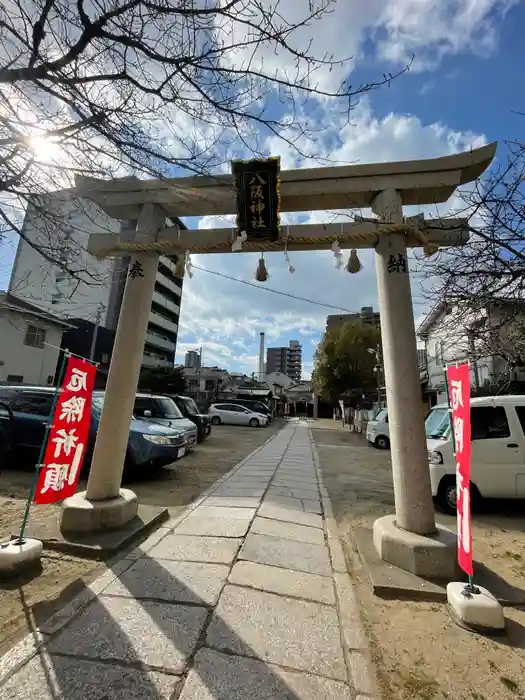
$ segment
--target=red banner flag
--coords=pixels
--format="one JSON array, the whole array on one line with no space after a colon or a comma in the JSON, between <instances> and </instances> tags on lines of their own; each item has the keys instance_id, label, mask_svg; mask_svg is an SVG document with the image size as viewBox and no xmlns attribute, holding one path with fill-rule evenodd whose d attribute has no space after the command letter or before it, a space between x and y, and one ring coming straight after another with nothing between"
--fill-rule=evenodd
<instances>
[{"instance_id":1,"label":"red banner flag","mask_svg":"<svg viewBox=\"0 0 525 700\"><path fill-rule=\"evenodd\" d=\"M470 366L466 363L455 367L451 366L447 368L447 378L450 406L452 410L452 425L456 464L457 523L458 561L460 566L469 576L473 576L471 523L470 512L470 482L471 448L470 395Z\"/></svg>"},{"instance_id":2,"label":"red banner flag","mask_svg":"<svg viewBox=\"0 0 525 700\"><path fill-rule=\"evenodd\" d=\"M91 419L91 404L96 371L96 367L88 362L75 357L69 357L62 386L57 401L40 472L33 502L40 504L47 504L60 501L74 494L77 484L87 443Z\"/></svg>"}]
</instances>

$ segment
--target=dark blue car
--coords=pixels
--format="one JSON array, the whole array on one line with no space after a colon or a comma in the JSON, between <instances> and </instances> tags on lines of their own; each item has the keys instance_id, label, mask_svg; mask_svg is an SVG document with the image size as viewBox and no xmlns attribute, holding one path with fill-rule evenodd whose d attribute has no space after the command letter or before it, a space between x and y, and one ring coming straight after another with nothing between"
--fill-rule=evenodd
<instances>
[{"instance_id":1,"label":"dark blue car","mask_svg":"<svg viewBox=\"0 0 525 700\"><path fill-rule=\"evenodd\" d=\"M5 409L0 413L0 420L10 421L9 430L0 431L0 435L5 433L7 442L0 451L0 457L14 465L21 463L36 464L49 419L56 389L52 387L24 386L4 386L0 387L0 402L10 408L12 416L7 416ZM186 438L183 430L152 424L133 418L131 424L124 468L134 471L144 467L163 466L183 457L186 452ZM91 426L83 466L87 470L90 464L104 399L104 392L95 391L93 395Z\"/></svg>"}]
</instances>

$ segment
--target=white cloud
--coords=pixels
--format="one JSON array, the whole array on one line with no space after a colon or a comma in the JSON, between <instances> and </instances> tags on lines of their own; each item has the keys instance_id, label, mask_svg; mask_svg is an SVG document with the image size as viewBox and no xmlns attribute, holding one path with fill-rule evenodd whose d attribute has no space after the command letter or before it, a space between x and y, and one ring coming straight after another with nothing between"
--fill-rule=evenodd
<instances>
[{"instance_id":1,"label":"white cloud","mask_svg":"<svg viewBox=\"0 0 525 700\"><path fill-rule=\"evenodd\" d=\"M332 3L322 0L314 0L311 4L294 0L261 0L263 8L276 7L278 16L274 21L280 28L298 25L294 31L286 34L286 41L293 51L277 47L274 42L262 43L256 48L249 44L226 55L225 60L231 65L264 71L266 75L274 75L282 80L317 87L322 91L335 92L364 57L365 42L372 36L375 41L374 51L379 59L391 64L395 71L403 67L416 55L411 69L419 71L436 68L445 56L469 53L486 58L495 52L500 21L519 0L366 0L339 0ZM249 40L249 27L241 21L247 18L242 12L237 22L222 23L218 40L232 46ZM311 64L300 57L306 53L311 56L339 61L331 66L319 66L311 74ZM252 4L249 8L253 23L264 26L256 5ZM321 12L319 20L302 24L311 11L316 11L323 7L328 11ZM280 97L285 107L291 98L283 93ZM371 79L380 79L381 71Z\"/></svg>"},{"instance_id":2,"label":"white cloud","mask_svg":"<svg viewBox=\"0 0 525 700\"><path fill-rule=\"evenodd\" d=\"M275 42L262 43L255 50L252 45L234 51L225 58L237 67L249 66L253 69L263 69L267 75L275 73L281 79L293 78L296 82L302 81L326 91L336 91L362 57L364 42L371 35L377 40L376 49L380 59L393 63L398 68L409 62L413 53L417 56L412 68L419 70L436 67L445 55L468 53L486 57L496 48L499 21L520 0L366 0L341 0L331 3L324 0L315 0L309 3L292 0L262 0L263 8L277 7L278 19L273 20L280 28L297 25L297 29L286 35L286 42L297 54L275 47ZM244 22L247 14L241 13L237 22L222 23L219 38L230 46L249 40L249 28ZM352 60L331 66L320 67L310 76L311 65L300 57L306 52L312 56L331 58L336 61ZM264 25L256 5L252 3L250 9L252 21L259 26ZM302 24L311 11L315 12L324 6L327 11L321 13L319 20Z\"/></svg>"},{"instance_id":3,"label":"white cloud","mask_svg":"<svg viewBox=\"0 0 525 700\"><path fill-rule=\"evenodd\" d=\"M376 24L377 30L387 33L378 43L379 57L398 64L404 64L413 53L417 56L412 68L420 70L436 67L445 55L463 53L471 53L485 57L493 53L497 44L498 20L506 14L520 0L393 0L385 3Z\"/></svg>"}]
</instances>

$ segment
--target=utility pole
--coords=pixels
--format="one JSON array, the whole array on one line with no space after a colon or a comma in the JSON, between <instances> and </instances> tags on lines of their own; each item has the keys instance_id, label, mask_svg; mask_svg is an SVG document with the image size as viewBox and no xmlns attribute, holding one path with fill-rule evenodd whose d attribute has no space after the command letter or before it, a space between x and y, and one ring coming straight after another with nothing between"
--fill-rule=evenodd
<instances>
[{"instance_id":1,"label":"utility pole","mask_svg":"<svg viewBox=\"0 0 525 700\"><path fill-rule=\"evenodd\" d=\"M94 361L95 352L99 326L101 322L102 312L105 308L104 304L101 302L98 307L96 312L95 321L92 337L90 350L89 355L89 360Z\"/></svg>"},{"instance_id":2,"label":"utility pole","mask_svg":"<svg viewBox=\"0 0 525 700\"><path fill-rule=\"evenodd\" d=\"M381 398L381 373L382 369L381 350L381 346L378 344L375 349L373 348L368 348L367 351L374 356L375 360L374 373L376 374L377 396L378 409L380 408Z\"/></svg>"},{"instance_id":3,"label":"utility pole","mask_svg":"<svg viewBox=\"0 0 525 700\"><path fill-rule=\"evenodd\" d=\"M203 350L202 345L199 350L199 358L198 377L197 398L197 402L199 401L200 397L200 386L201 378L202 360Z\"/></svg>"}]
</instances>

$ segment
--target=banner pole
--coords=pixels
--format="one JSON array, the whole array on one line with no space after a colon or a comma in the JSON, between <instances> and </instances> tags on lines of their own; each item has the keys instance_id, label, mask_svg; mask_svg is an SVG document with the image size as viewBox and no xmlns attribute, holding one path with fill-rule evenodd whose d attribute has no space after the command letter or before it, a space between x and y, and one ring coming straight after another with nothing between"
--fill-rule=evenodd
<instances>
[{"instance_id":1,"label":"banner pole","mask_svg":"<svg viewBox=\"0 0 525 700\"><path fill-rule=\"evenodd\" d=\"M450 403L450 397L448 383L447 369L446 366L444 370L445 386L446 398L448 407L449 421L452 440L453 451L454 459L456 459L456 447L454 431L453 427L452 414L452 409ZM474 590L473 576L467 573L468 579L468 583L467 588L472 591Z\"/></svg>"},{"instance_id":2,"label":"banner pole","mask_svg":"<svg viewBox=\"0 0 525 700\"><path fill-rule=\"evenodd\" d=\"M56 391L55 391L49 417L46 425L44 437L41 446L29 494L27 501L18 539L18 543L23 544L25 531L29 516L30 508L33 500L44 455L52 422L54 415L65 370L66 362L70 354L67 350L64 350L60 367Z\"/></svg>"}]
</instances>

